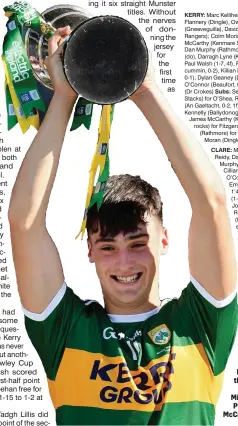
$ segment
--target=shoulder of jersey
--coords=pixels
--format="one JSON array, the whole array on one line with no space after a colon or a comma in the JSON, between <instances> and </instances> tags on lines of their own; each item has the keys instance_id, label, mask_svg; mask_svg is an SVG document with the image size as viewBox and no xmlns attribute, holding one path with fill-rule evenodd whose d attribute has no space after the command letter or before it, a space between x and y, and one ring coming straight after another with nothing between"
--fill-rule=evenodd
<instances>
[{"instance_id":1,"label":"shoulder of jersey","mask_svg":"<svg viewBox=\"0 0 238 426\"><path fill-rule=\"evenodd\" d=\"M161 300L161 304L160 308L159 313L163 313L164 314L168 312L171 314L177 306L177 303L178 299L176 298L171 298L173 299L168 298Z\"/></svg>"}]
</instances>

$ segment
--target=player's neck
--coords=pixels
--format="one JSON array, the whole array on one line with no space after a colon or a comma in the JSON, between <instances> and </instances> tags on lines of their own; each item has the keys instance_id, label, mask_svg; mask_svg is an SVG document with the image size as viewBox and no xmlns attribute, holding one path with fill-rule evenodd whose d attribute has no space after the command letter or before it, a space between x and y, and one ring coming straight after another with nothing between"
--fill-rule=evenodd
<instances>
[{"instance_id":1,"label":"player's neck","mask_svg":"<svg viewBox=\"0 0 238 426\"><path fill-rule=\"evenodd\" d=\"M140 304L128 304L122 305L124 304L115 303L111 301L105 300L105 308L108 314L117 315L133 315L146 313L151 311L160 306L160 302L158 297L157 303L152 302L150 301L146 301Z\"/></svg>"}]
</instances>

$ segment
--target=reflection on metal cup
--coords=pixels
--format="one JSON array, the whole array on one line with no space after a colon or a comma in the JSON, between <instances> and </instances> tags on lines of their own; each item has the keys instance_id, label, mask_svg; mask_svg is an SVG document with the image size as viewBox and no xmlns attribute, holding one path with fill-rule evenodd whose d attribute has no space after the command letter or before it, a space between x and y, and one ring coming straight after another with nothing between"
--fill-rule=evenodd
<instances>
[{"instance_id":1,"label":"reflection on metal cup","mask_svg":"<svg viewBox=\"0 0 238 426\"><path fill-rule=\"evenodd\" d=\"M33 71L35 77L40 84L49 89L53 90L49 75L45 66L44 61L48 54L48 41L45 35L31 29L28 29L25 34L25 44L27 52ZM55 29L69 25L73 30L84 21L92 17L92 15L87 11L80 7L71 5L64 4L62 5L57 5L49 8L42 13L41 14L43 24L46 23L50 25L54 29Z\"/></svg>"}]
</instances>

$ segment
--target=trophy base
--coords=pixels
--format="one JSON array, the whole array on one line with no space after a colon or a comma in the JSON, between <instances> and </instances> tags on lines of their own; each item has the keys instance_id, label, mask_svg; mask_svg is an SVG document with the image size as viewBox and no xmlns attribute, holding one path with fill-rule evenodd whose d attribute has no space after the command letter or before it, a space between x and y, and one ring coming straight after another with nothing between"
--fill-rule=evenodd
<instances>
[{"instance_id":1,"label":"trophy base","mask_svg":"<svg viewBox=\"0 0 238 426\"><path fill-rule=\"evenodd\" d=\"M141 34L137 28L129 22L120 17L110 16L98 16L84 22L72 32L69 39L65 44L63 60L65 74L70 84L75 91L86 99L94 103L101 104L112 104L120 102L126 99L134 93L144 80L148 66L148 51L144 40Z\"/></svg>"}]
</instances>

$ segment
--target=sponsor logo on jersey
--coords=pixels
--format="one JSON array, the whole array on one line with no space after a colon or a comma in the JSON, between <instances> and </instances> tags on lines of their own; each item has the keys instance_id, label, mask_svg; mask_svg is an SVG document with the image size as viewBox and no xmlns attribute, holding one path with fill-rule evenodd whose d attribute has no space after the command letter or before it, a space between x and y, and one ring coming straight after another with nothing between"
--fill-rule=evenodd
<instances>
[{"instance_id":1,"label":"sponsor logo on jersey","mask_svg":"<svg viewBox=\"0 0 238 426\"><path fill-rule=\"evenodd\" d=\"M97 383L105 382L103 387L99 386L100 391L99 398L104 403L113 403L115 402L121 405L123 403L128 403L132 406L133 403L141 404L143 405L153 403L151 404L162 405L166 394L172 387L171 379L174 372L173 362L176 357L176 353L171 353L168 359L163 361L157 362L156 360L147 368L139 367L139 370L135 371L130 371L126 362L113 362L107 363L101 358L94 361L90 376L90 380L95 381L95 387L97 387Z\"/></svg>"},{"instance_id":2,"label":"sponsor logo on jersey","mask_svg":"<svg viewBox=\"0 0 238 426\"><path fill-rule=\"evenodd\" d=\"M106 340L113 338L111 339L119 339L117 340L125 339L130 341L134 341L137 337L142 335L142 334L141 330L136 330L132 337L129 337L127 336L123 333L122 332L118 333L112 328L114 327L108 327L103 330L103 338Z\"/></svg>"},{"instance_id":3,"label":"sponsor logo on jersey","mask_svg":"<svg viewBox=\"0 0 238 426\"><path fill-rule=\"evenodd\" d=\"M166 325L164 324L162 324L149 331L148 334L151 339L155 344L160 345L166 344L169 342L171 335L170 331Z\"/></svg>"}]
</instances>

